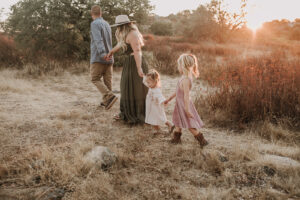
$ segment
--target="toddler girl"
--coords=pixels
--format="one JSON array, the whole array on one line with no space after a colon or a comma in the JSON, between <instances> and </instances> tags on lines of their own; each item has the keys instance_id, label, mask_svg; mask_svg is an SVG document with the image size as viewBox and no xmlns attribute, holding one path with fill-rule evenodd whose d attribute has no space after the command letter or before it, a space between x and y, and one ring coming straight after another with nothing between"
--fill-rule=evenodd
<instances>
[{"instance_id":1,"label":"toddler girl","mask_svg":"<svg viewBox=\"0 0 300 200\"><path fill-rule=\"evenodd\" d=\"M145 85L149 88L148 93L146 97L146 112L145 123L152 125L153 125L156 130L159 131L159 126L163 125L167 125L169 128L169 132L172 133L175 127L172 123L167 120L166 115L164 109L164 103L165 99L162 93L160 86L160 77L159 73L155 70L151 69L143 78L143 81Z\"/></svg>"},{"instance_id":2,"label":"toddler girl","mask_svg":"<svg viewBox=\"0 0 300 200\"><path fill-rule=\"evenodd\" d=\"M180 79L177 84L176 92L168 99L165 101L165 105L174 98L176 97L176 101L175 108L173 114L173 122L176 128L171 142L177 144L181 142L182 128L186 128L194 135L195 139L199 142L201 147L202 147L208 144L203 135L199 130L204 125L197 112L193 103L190 98L190 91L192 87L192 76L197 77L199 76L198 63L197 59L195 55L189 54L183 54L179 57L178 61L178 69L181 75L182 75Z\"/></svg>"}]
</instances>

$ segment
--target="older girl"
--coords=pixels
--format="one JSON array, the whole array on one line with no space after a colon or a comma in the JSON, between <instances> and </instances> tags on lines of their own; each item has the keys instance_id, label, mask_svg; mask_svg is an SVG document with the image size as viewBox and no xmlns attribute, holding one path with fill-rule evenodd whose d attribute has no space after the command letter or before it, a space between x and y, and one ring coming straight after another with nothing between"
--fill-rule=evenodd
<instances>
[{"instance_id":1,"label":"older girl","mask_svg":"<svg viewBox=\"0 0 300 200\"><path fill-rule=\"evenodd\" d=\"M190 91L192 88L192 76L197 77L199 76L198 65L197 59L195 55L189 54L182 54L178 60L178 69L181 75L182 75L177 84L176 92L168 99L165 101L165 105L174 98L176 97L176 101L175 108L173 114L173 122L176 128L174 133L171 142L177 144L181 142L182 128L186 128L193 134L195 138L199 143L201 147L203 147L208 144L203 135L199 130L203 127L203 123L198 114L193 103L190 98Z\"/></svg>"}]
</instances>

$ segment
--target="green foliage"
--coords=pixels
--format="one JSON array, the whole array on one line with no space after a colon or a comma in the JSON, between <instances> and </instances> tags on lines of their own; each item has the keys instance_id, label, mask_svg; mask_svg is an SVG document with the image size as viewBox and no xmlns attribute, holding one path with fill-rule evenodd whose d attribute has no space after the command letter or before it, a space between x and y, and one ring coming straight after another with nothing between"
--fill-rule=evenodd
<instances>
[{"instance_id":1,"label":"green foliage","mask_svg":"<svg viewBox=\"0 0 300 200\"><path fill-rule=\"evenodd\" d=\"M191 14L187 23L188 26L184 29L184 33L190 37L196 39L196 40L203 39L211 38L212 39L216 39L218 25L214 19L213 13L211 13L205 6L201 6Z\"/></svg>"},{"instance_id":2,"label":"green foliage","mask_svg":"<svg viewBox=\"0 0 300 200\"><path fill-rule=\"evenodd\" d=\"M133 0L129 1L123 0L73 0L22 0L11 7L11 13L4 27L6 31L13 36L19 47L23 48L29 57L34 58L41 55L45 55L48 57L58 59L87 59L89 55L90 31L90 24L91 20L90 11L91 6L96 4L101 6L103 12L103 16L109 23L113 23L116 16L120 14L126 14L140 22L144 22L152 8L148 0Z\"/></svg>"},{"instance_id":3,"label":"green foliage","mask_svg":"<svg viewBox=\"0 0 300 200\"><path fill-rule=\"evenodd\" d=\"M186 35L190 38L194 40L205 39L211 39L220 42L228 41L233 34L232 33L240 29L245 23L245 17L246 13L245 10L246 4L246 0L241 0L241 4L240 13L229 13L225 8L223 0L212 0L209 4L205 5L200 5L197 9L192 11L188 10L183 11L175 15L168 16L168 18L174 25L174 33L181 35Z\"/></svg>"},{"instance_id":4,"label":"green foliage","mask_svg":"<svg viewBox=\"0 0 300 200\"><path fill-rule=\"evenodd\" d=\"M164 21L158 21L154 22L150 27L150 30L153 34L158 35L169 35L169 36L173 34L173 30L172 23Z\"/></svg>"}]
</instances>

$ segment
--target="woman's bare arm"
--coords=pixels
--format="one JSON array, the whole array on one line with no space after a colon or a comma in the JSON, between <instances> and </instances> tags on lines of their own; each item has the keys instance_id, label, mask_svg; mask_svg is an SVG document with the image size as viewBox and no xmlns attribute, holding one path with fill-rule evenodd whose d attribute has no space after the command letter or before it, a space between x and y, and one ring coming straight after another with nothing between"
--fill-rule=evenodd
<instances>
[{"instance_id":1,"label":"woman's bare arm","mask_svg":"<svg viewBox=\"0 0 300 200\"><path fill-rule=\"evenodd\" d=\"M136 63L137 70L140 77L142 77L144 76L142 68L142 55L141 44L139 36L137 32L136 31L132 31L128 34L127 39L133 50L134 56Z\"/></svg>"},{"instance_id":2,"label":"woman's bare arm","mask_svg":"<svg viewBox=\"0 0 300 200\"><path fill-rule=\"evenodd\" d=\"M118 52L121 48L122 47L118 44L111 50L110 51L105 57L106 60L110 60L112 57L114 53Z\"/></svg>"}]
</instances>

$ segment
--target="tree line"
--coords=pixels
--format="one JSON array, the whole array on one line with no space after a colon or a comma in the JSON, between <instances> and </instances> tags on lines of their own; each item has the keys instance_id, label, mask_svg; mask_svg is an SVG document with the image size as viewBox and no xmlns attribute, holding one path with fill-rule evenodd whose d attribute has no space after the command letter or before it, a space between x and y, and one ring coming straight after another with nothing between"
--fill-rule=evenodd
<instances>
[{"instance_id":1,"label":"tree line","mask_svg":"<svg viewBox=\"0 0 300 200\"><path fill-rule=\"evenodd\" d=\"M241 0L240 9L239 13L230 13L226 11L226 7L223 0L211 0L210 4L200 5L194 10L186 10L166 17L162 17L151 14L154 7L149 0L22 0L11 7L11 11L7 20L0 23L1 27L9 37L13 39L18 49L25 58L34 60L38 57L44 57L63 60L67 59L88 60L89 56L90 34L90 23L92 20L90 14L90 7L95 4L101 5L104 19L113 25L116 16L120 14L126 14L132 19L136 20L143 33L151 33L156 35L181 36L187 40L199 41L200 40L210 40L218 42L227 42L234 38L242 38L247 41L252 36L252 32L246 27L246 19L245 21L247 0ZM294 22L292 26L290 21L284 21L275 21L265 24L264 28L269 31L261 31L261 35L288 36L287 38L300 40L300 20ZM11 40L2 38L0 42L4 43Z\"/></svg>"}]
</instances>

